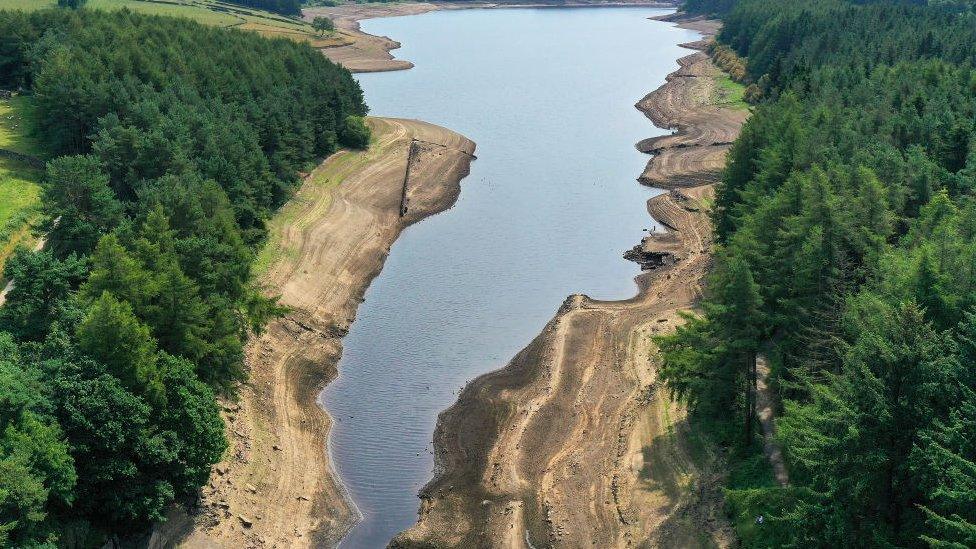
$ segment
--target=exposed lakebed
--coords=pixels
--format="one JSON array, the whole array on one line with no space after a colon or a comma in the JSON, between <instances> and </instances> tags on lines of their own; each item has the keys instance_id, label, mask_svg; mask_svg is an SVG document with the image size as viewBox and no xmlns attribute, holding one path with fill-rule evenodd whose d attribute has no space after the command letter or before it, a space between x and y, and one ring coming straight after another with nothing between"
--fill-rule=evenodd
<instances>
[{"instance_id":1,"label":"exposed lakebed","mask_svg":"<svg viewBox=\"0 0 976 549\"><path fill-rule=\"evenodd\" d=\"M598 299L618 299L633 296L638 266L622 257L653 224L644 202L656 192L635 183L648 158L634 149L634 143L658 132L632 104L660 84L686 51L676 45L699 38L696 33L646 18L665 11L648 8L546 8L442 11L415 16L363 21L365 32L393 37L404 45L395 54L417 65L409 71L358 75L373 115L419 118L458 131L478 143L478 155L455 208L407 229L392 249L382 273L372 282L345 343L338 376L321 398L335 421L329 443L338 473L364 517L341 544L350 548L383 547L394 534L414 524L419 501L415 494L432 475L431 437L438 413L453 402L459 389L471 378L501 367L537 334L568 294L581 292Z\"/></svg>"}]
</instances>

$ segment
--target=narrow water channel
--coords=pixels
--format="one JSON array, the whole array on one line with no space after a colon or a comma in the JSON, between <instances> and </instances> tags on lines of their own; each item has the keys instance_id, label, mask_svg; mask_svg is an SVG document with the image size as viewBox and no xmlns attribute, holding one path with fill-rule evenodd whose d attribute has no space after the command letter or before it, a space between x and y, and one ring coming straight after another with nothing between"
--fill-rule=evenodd
<instances>
[{"instance_id":1,"label":"narrow water channel","mask_svg":"<svg viewBox=\"0 0 976 549\"><path fill-rule=\"evenodd\" d=\"M477 142L477 157L455 208L409 228L395 244L380 276L372 283L345 343L338 378L323 392L322 401L335 420L329 444L337 470L364 517L341 547L375 549L415 522L419 501L416 494L432 475L431 439L438 413L454 401L460 388L472 378L501 367L537 334L568 294L581 292L602 300L633 296L638 267L621 257L653 225L644 203L654 192L635 183L648 158L634 149L637 140L661 133L632 105L676 68L675 59L689 53L676 45L699 38L696 33L646 19L666 11L647 8L550 8L442 11L415 16L363 21L364 31L393 37L404 45L395 54L416 63L409 71L358 75L373 115L422 119L458 131Z\"/></svg>"}]
</instances>

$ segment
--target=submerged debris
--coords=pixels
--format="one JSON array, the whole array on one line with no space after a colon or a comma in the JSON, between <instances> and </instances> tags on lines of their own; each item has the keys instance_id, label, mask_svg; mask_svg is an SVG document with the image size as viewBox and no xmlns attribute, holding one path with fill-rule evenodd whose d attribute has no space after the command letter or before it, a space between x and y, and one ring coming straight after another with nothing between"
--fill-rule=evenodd
<instances>
[{"instance_id":1,"label":"submerged debris","mask_svg":"<svg viewBox=\"0 0 976 549\"><path fill-rule=\"evenodd\" d=\"M642 245L637 245L623 253L624 259L638 263L642 270L652 270L660 267L673 265L677 262L677 258L672 252L650 251L644 250Z\"/></svg>"}]
</instances>

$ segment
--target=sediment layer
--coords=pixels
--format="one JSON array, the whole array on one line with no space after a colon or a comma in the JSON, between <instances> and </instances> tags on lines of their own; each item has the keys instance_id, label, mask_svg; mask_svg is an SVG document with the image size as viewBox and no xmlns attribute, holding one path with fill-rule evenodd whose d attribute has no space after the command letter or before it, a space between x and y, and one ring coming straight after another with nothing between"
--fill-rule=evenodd
<instances>
[{"instance_id":1,"label":"sediment layer","mask_svg":"<svg viewBox=\"0 0 976 549\"><path fill-rule=\"evenodd\" d=\"M346 43L333 47L323 48L323 53L333 61L343 65L352 72L378 72L410 69L414 65L408 61L395 58L390 52L400 47L400 43L387 37L370 35L361 30L359 21L366 19L420 14L438 9L436 5L429 3L387 3L362 5L351 3L333 7L316 7L303 10L304 19L311 21L315 16L325 16L331 18L335 24L337 31Z\"/></svg>"},{"instance_id":2,"label":"sediment layer","mask_svg":"<svg viewBox=\"0 0 976 549\"><path fill-rule=\"evenodd\" d=\"M650 199L647 209L667 230L644 238L636 252L668 256L671 260L638 277L639 293L632 299L614 302L597 301L582 295L570 295L542 333L504 368L477 378L462 391L456 403L440 415L434 437L437 476L421 491L422 504L418 524L394 538L392 547L602 547L730 545L733 536L722 518L721 497L710 461L691 454L684 411L660 388L656 374L659 362L651 335L667 333L683 321L678 312L692 308L701 295L701 284L710 264L711 232L706 206L728 142L734 139L745 116L710 103L719 73L705 54L697 53L685 59L664 85L637 104L656 124L678 132L644 147L657 152L640 180L671 191ZM712 22L694 21L696 28L716 28Z\"/></svg>"},{"instance_id":3,"label":"sediment layer","mask_svg":"<svg viewBox=\"0 0 976 549\"><path fill-rule=\"evenodd\" d=\"M353 320L368 285L381 269L393 242L407 225L451 207L460 193L460 180L467 175L475 144L457 133L420 121L370 118L375 140L367 152L345 151L334 154L308 176L298 194L271 220L272 261L260 280L269 293L281 295L280 303L291 309L285 317L271 322L259 337L253 337L246 350L250 376L247 384L241 388L239 402L224 406L230 449L203 490L200 507L189 517L176 516L153 536L159 543L168 540L189 547L305 547L334 545L358 517L339 483L325 448L331 420L316 402L321 388L335 377L343 338ZM404 197L404 184L409 155L410 170ZM401 216L401 204L408 204Z\"/></svg>"},{"instance_id":4,"label":"sediment layer","mask_svg":"<svg viewBox=\"0 0 976 549\"><path fill-rule=\"evenodd\" d=\"M677 133L643 140L636 145L640 151L654 154L640 178L641 182L658 187L675 187L694 186L704 177L713 182L717 179L724 165L726 153L749 114L748 110L716 104L715 80L723 76L721 72L711 61L706 53L700 51L677 60L681 67L667 77L667 84L647 95L635 105L659 127L675 129ZM694 150L682 150L691 146Z\"/></svg>"}]
</instances>

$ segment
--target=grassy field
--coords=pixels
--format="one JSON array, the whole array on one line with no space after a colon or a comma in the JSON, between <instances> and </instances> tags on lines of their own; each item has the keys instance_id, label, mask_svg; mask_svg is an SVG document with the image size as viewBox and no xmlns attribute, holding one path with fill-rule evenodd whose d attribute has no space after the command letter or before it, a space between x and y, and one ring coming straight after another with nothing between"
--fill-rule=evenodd
<instances>
[{"instance_id":1,"label":"grassy field","mask_svg":"<svg viewBox=\"0 0 976 549\"><path fill-rule=\"evenodd\" d=\"M31 248L37 240L31 228L39 219L40 188L38 184L41 175L39 171L18 162L0 157L0 274L7 258L20 244ZM0 280L4 280L1 273Z\"/></svg>"},{"instance_id":2,"label":"grassy field","mask_svg":"<svg viewBox=\"0 0 976 549\"><path fill-rule=\"evenodd\" d=\"M716 89L717 96L714 102L715 104L741 110L749 110L749 105L744 101L745 86L734 81L727 75L723 74L721 77L716 79L717 84Z\"/></svg>"},{"instance_id":3,"label":"grassy field","mask_svg":"<svg viewBox=\"0 0 976 549\"><path fill-rule=\"evenodd\" d=\"M345 44L349 40L336 33L320 37L307 22L278 14L249 8L216 0L89 0L87 7L94 9L116 10L124 7L141 13L188 18L207 25L238 28L255 31L270 37L282 37L311 43L314 47L326 47ZM31 10L50 8L56 6L57 0L0 0L0 9Z\"/></svg>"},{"instance_id":4,"label":"grassy field","mask_svg":"<svg viewBox=\"0 0 976 549\"><path fill-rule=\"evenodd\" d=\"M5 157L0 157L0 271L7 257L19 245L32 246L35 240L31 227L39 220L38 208L40 197L40 171L21 162ZM33 109L29 99L25 97L16 97L10 100L0 100L0 148L22 154L44 158L44 152L32 131Z\"/></svg>"},{"instance_id":5,"label":"grassy field","mask_svg":"<svg viewBox=\"0 0 976 549\"><path fill-rule=\"evenodd\" d=\"M34 135L33 128L33 105L28 97L19 96L8 100L0 100L0 148L23 154L42 158L45 156L40 143Z\"/></svg>"}]
</instances>

